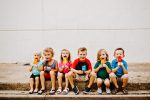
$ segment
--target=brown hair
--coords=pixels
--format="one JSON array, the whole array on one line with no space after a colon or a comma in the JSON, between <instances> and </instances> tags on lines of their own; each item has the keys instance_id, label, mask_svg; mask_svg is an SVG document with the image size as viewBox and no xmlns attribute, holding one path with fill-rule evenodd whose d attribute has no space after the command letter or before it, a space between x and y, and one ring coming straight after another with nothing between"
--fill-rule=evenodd
<instances>
[{"instance_id":1,"label":"brown hair","mask_svg":"<svg viewBox=\"0 0 150 100\"><path fill-rule=\"evenodd\" d=\"M122 48L117 48L116 50L115 48L114 54L115 56L115 52L118 50L122 50L124 55L124 49Z\"/></svg>"},{"instance_id":2,"label":"brown hair","mask_svg":"<svg viewBox=\"0 0 150 100\"><path fill-rule=\"evenodd\" d=\"M88 50L84 47L82 47L78 49L78 55L79 53L80 52L86 51Z\"/></svg>"},{"instance_id":3,"label":"brown hair","mask_svg":"<svg viewBox=\"0 0 150 100\"><path fill-rule=\"evenodd\" d=\"M62 51L66 51L69 52L69 56L67 60L70 61L71 61L71 55L70 51L66 49L62 49L61 51L60 60L63 61L62 52Z\"/></svg>"},{"instance_id":4,"label":"brown hair","mask_svg":"<svg viewBox=\"0 0 150 100\"><path fill-rule=\"evenodd\" d=\"M52 54L52 58L54 56L54 52L52 48L48 47L50 48L45 48L44 50L44 54L46 52L50 52Z\"/></svg>"},{"instance_id":5,"label":"brown hair","mask_svg":"<svg viewBox=\"0 0 150 100\"><path fill-rule=\"evenodd\" d=\"M109 61L109 56L106 50L104 49L100 49L97 53L97 61L101 61L100 57L101 55L99 54L103 51L104 51L107 57L106 56L106 61Z\"/></svg>"}]
</instances>

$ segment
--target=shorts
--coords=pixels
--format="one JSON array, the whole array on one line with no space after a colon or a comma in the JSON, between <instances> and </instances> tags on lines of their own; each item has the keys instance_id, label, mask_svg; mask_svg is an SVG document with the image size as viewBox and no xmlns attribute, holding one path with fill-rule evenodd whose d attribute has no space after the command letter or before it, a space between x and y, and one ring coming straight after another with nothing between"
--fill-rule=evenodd
<instances>
[{"instance_id":1,"label":"shorts","mask_svg":"<svg viewBox=\"0 0 150 100\"><path fill-rule=\"evenodd\" d=\"M89 80L89 76L87 75L82 75L76 74L76 76L75 80L80 81L88 81Z\"/></svg>"},{"instance_id":2,"label":"shorts","mask_svg":"<svg viewBox=\"0 0 150 100\"><path fill-rule=\"evenodd\" d=\"M97 76L97 78L100 78L104 80L106 79L110 79L109 76L109 74L107 77L103 78L101 76Z\"/></svg>"},{"instance_id":3,"label":"shorts","mask_svg":"<svg viewBox=\"0 0 150 100\"><path fill-rule=\"evenodd\" d=\"M45 80L50 80L50 72L45 71L44 74Z\"/></svg>"},{"instance_id":4,"label":"shorts","mask_svg":"<svg viewBox=\"0 0 150 100\"><path fill-rule=\"evenodd\" d=\"M44 71L44 74L45 80L51 80L50 71L48 72L49 71ZM57 77L57 73L56 76L54 77Z\"/></svg>"},{"instance_id":5,"label":"shorts","mask_svg":"<svg viewBox=\"0 0 150 100\"><path fill-rule=\"evenodd\" d=\"M31 74L30 78L34 78L35 80L36 77L40 77L40 75L37 75Z\"/></svg>"}]
</instances>

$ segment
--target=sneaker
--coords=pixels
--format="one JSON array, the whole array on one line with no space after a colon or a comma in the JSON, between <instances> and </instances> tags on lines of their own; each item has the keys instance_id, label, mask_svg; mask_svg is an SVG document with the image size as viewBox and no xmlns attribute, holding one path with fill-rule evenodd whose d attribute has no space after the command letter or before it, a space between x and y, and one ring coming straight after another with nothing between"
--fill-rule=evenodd
<instances>
[{"instance_id":1,"label":"sneaker","mask_svg":"<svg viewBox=\"0 0 150 100\"><path fill-rule=\"evenodd\" d=\"M79 94L79 90L77 86L74 86L73 91L75 94L75 95Z\"/></svg>"},{"instance_id":2,"label":"sneaker","mask_svg":"<svg viewBox=\"0 0 150 100\"><path fill-rule=\"evenodd\" d=\"M114 88L116 89L112 90L112 94L115 94L119 92L119 88Z\"/></svg>"},{"instance_id":3,"label":"sneaker","mask_svg":"<svg viewBox=\"0 0 150 100\"><path fill-rule=\"evenodd\" d=\"M51 90L49 94L52 95L56 94L55 93L55 90Z\"/></svg>"},{"instance_id":4,"label":"sneaker","mask_svg":"<svg viewBox=\"0 0 150 100\"><path fill-rule=\"evenodd\" d=\"M90 92L91 92L91 88L86 87L84 91L82 92L86 94Z\"/></svg>"},{"instance_id":5,"label":"sneaker","mask_svg":"<svg viewBox=\"0 0 150 100\"><path fill-rule=\"evenodd\" d=\"M100 94L102 94L102 89L100 88L98 88L97 92Z\"/></svg>"},{"instance_id":6,"label":"sneaker","mask_svg":"<svg viewBox=\"0 0 150 100\"><path fill-rule=\"evenodd\" d=\"M124 94L128 94L128 92L126 88L122 88L123 95Z\"/></svg>"},{"instance_id":7,"label":"sneaker","mask_svg":"<svg viewBox=\"0 0 150 100\"><path fill-rule=\"evenodd\" d=\"M111 93L110 88L106 88L106 93L109 94Z\"/></svg>"}]
</instances>

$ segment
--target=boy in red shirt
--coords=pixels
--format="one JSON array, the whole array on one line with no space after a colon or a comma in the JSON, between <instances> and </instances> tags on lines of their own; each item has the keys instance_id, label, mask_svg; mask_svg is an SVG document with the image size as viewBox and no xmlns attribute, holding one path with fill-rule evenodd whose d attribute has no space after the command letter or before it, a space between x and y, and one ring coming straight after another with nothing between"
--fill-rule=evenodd
<instances>
[{"instance_id":1,"label":"boy in red shirt","mask_svg":"<svg viewBox=\"0 0 150 100\"><path fill-rule=\"evenodd\" d=\"M79 93L79 89L78 88L74 83L74 79L76 78L77 80L86 81L89 77L89 83L88 85L83 92L85 93L89 93L91 91L91 87L95 79L96 75L93 71L92 73L92 66L90 60L86 58L87 54L87 49L84 47L80 48L78 50L78 57L80 57L75 60L74 61L72 67L71 65L71 70L68 74L68 79L73 90L76 95ZM79 77L83 77L82 79Z\"/></svg>"}]
</instances>

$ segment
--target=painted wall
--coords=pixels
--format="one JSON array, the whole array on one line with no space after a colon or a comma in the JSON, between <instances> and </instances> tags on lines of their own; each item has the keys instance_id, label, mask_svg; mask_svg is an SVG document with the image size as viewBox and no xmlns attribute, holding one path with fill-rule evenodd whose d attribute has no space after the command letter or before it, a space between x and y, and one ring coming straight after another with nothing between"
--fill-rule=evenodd
<instances>
[{"instance_id":1,"label":"painted wall","mask_svg":"<svg viewBox=\"0 0 150 100\"><path fill-rule=\"evenodd\" d=\"M149 48L150 40L150 0L0 0L0 62L28 62L32 60L33 52L36 51L42 51L46 47L53 47L55 51L55 58L59 60L60 53L61 49L66 48L70 50L72 54L72 59L77 58L77 49L83 46L87 47L88 51L88 58L95 63L97 51L102 48L106 49L110 55L110 60L114 59L113 58L113 54L114 50L118 47L123 47L125 50L126 57L125 59L129 62L150 62L150 46Z\"/></svg>"}]
</instances>

